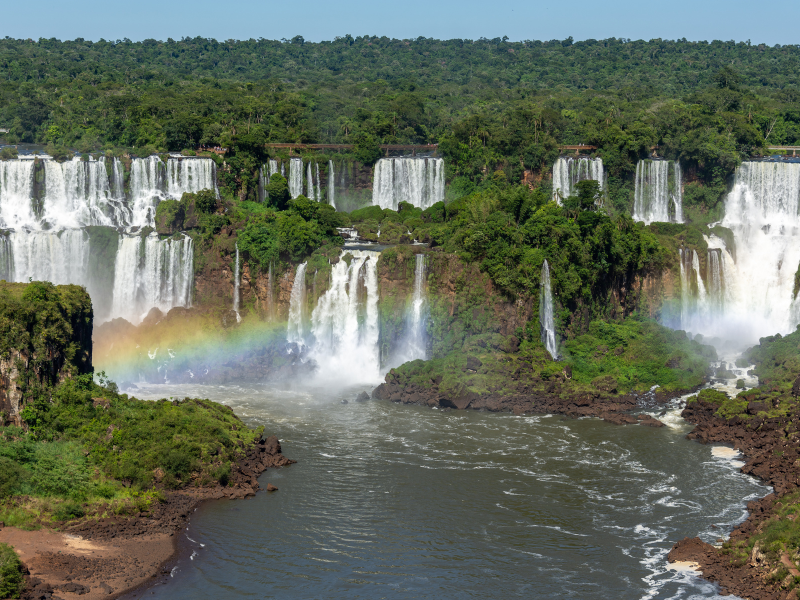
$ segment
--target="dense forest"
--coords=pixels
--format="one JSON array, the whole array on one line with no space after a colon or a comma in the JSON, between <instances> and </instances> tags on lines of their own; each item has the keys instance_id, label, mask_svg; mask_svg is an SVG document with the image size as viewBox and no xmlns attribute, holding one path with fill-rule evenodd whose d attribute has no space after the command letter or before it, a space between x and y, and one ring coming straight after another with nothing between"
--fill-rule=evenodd
<instances>
[{"instance_id":1,"label":"dense forest","mask_svg":"<svg viewBox=\"0 0 800 600\"><path fill-rule=\"evenodd\" d=\"M37 142L56 150L74 149L84 152L123 149L139 155L168 150L179 151L204 145L228 147L234 168L249 171L266 156L264 142L355 143L368 147L380 143L438 143L448 161L449 177L465 176L477 184L501 170L509 181L519 181L524 171L547 171L562 144L596 144L608 169L612 194L639 159L657 147L660 155L681 160L691 177L718 186L743 158L759 152L767 145L800 143L800 47L755 45L734 42L634 41L622 39L512 43L505 40L406 40L346 36L330 42L308 43L299 35L291 40L216 41L203 38L144 42L116 41L0 40L0 128L9 128L7 142Z\"/></svg>"}]
</instances>

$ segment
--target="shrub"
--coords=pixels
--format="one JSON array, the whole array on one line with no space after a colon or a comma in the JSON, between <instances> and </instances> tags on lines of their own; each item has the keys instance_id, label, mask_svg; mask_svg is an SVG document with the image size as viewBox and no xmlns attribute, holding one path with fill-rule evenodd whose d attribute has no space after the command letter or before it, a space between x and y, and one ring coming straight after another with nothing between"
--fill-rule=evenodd
<instances>
[{"instance_id":1,"label":"shrub","mask_svg":"<svg viewBox=\"0 0 800 600\"><path fill-rule=\"evenodd\" d=\"M54 518L59 521L66 521L83 517L86 513L82 505L74 502L66 502L57 507L53 514Z\"/></svg>"},{"instance_id":2,"label":"shrub","mask_svg":"<svg viewBox=\"0 0 800 600\"><path fill-rule=\"evenodd\" d=\"M192 468L193 459L188 453L182 450L172 449L164 457L161 462L161 466L165 471L174 475L182 477L188 474Z\"/></svg>"},{"instance_id":3,"label":"shrub","mask_svg":"<svg viewBox=\"0 0 800 600\"><path fill-rule=\"evenodd\" d=\"M218 204L215 192L212 190L207 189L198 191L195 195L195 207L200 213L211 214L217 210L217 204Z\"/></svg>"},{"instance_id":4,"label":"shrub","mask_svg":"<svg viewBox=\"0 0 800 600\"><path fill-rule=\"evenodd\" d=\"M11 495L17 491L22 483L26 473L25 469L9 458L0 455L0 498Z\"/></svg>"},{"instance_id":5,"label":"shrub","mask_svg":"<svg viewBox=\"0 0 800 600\"><path fill-rule=\"evenodd\" d=\"M24 587L24 580L21 561L11 546L0 543L0 598L19 598Z\"/></svg>"},{"instance_id":6,"label":"shrub","mask_svg":"<svg viewBox=\"0 0 800 600\"><path fill-rule=\"evenodd\" d=\"M354 211L350 213L351 220L355 222L360 221L373 220L379 223L383 220L383 211L380 206L372 205Z\"/></svg>"},{"instance_id":7,"label":"shrub","mask_svg":"<svg viewBox=\"0 0 800 600\"><path fill-rule=\"evenodd\" d=\"M81 498L85 497L90 478L85 461L79 446L73 443L48 443L37 445L35 460L31 465L31 484L39 494L47 496L72 497Z\"/></svg>"}]
</instances>

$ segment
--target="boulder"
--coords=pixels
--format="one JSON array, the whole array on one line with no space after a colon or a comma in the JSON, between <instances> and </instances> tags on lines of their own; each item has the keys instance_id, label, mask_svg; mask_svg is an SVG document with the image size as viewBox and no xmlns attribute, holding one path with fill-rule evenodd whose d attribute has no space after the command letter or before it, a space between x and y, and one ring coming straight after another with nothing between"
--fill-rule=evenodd
<instances>
[{"instance_id":1,"label":"boulder","mask_svg":"<svg viewBox=\"0 0 800 600\"><path fill-rule=\"evenodd\" d=\"M367 402L370 398L369 394L365 391L361 391L356 398L356 402Z\"/></svg>"}]
</instances>

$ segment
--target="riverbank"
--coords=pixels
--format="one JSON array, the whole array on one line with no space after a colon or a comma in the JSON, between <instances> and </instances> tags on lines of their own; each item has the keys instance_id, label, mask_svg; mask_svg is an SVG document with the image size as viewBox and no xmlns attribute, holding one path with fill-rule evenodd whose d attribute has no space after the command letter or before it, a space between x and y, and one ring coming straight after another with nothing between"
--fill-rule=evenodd
<instances>
[{"instance_id":1,"label":"riverbank","mask_svg":"<svg viewBox=\"0 0 800 600\"><path fill-rule=\"evenodd\" d=\"M800 483L800 440L797 435L800 413L796 410L781 414L776 411L780 403L774 399L769 404L752 400L744 403L744 412L729 419L719 415L720 404L700 398L688 404L681 417L697 425L687 437L703 443L727 443L742 453L746 461L740 471L759 478L773 487L774 493L747 504L749 517L731 532L729 540L716 547L695 538L687 538L675 544L668 557L669 562L695 562L704 578L719 584L723 592L754 600L796 600L798 596L797 584L798 578L796 543L786 543L792 536L796 514L794 493ZM771 410L775 416L769 416Z\"/></svg>"},{"instance_id":2,"label":"riverbank","mask_svg":"<svg viewBox=\"0 0 800 600\"><path fill-rule=\"evenodd\" d=\"M426 386L401 382L395 374L391 373L386 376L387 382L379 385L372 392L372 398L406 404L415 404L432 407L463 410L468 409L495 412L510 412L516 415L529 414L561 414L571 418L596 417L615 424L639 424L657 427L665 425L657 419L645 414L634 416L629 413L635 409L661 407L674 399L697 390L653 391L615 395L595 390L577 392L570 390L566 368L563 374L546 383L537 378L526 378L524 373L517 373L507 379L502 391L479 393L465 389L455 394L441 388L441 377L432 379ZM544 391L536 387L545 387Z\"/></svg>"},{"instance_id":3,"label":"riverbank","mask_svg":"<svg viewBox=\"0 0 800 600\"><path fill-rule=\"evenodd\" d=\"M31 531L10 527L0 528L0 542L12 545L20 556L26 569L26 588L21 597L28 600L50 598L93 600L97 598L116 598L138 589L145 589L157 581L157 577L178 554L176 533L187 525L190 516L201 502L218 499L243 499L254 495L260 488L257 477L268 469L286 466L295 462L283 456L277 436L254 441L243 457L236 461L227 486L215 485L163 493L163 501L152 503L149 510L130 516L92 517L61 523L55 530L43 529Z\"/></svg>"}]
</instances>

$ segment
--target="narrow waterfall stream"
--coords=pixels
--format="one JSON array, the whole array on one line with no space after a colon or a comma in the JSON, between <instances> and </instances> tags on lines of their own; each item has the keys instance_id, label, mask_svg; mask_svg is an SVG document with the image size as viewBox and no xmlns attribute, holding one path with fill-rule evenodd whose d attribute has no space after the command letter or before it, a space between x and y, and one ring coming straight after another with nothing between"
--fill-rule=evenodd
<instances>
[{"instance_id":1,"label":"narrow waterfall stream","mask_svg":"<svg viewBox=\"0 0 800 600\"><path fill-rule=\"evenodd\" d=\"M411 301L410 313L409 340L410 360L419 359L424 360L426 357L424 321L424 315L423 311L426 298L425 284L426 262L426 256L422 253L418 253L415 258L415 273L413 293Z\"/></svg>"},{"instance_id":2,"label":"narrow waterfall stream","mask_svg":"<svg viewBox=\"0 0 800 600\"><path fill-rule=\"evenodd\" d=\"M633 212L633 219L648 224L652 222L683 222L682 193L682 172L678 162L659 160L641 160L637 165L635 177L635 196Z\"/></svg>"},{"instance_id":3,"label":"narrow waterfall stream","mask_svg":"<svg viewBox=\"0 0 800 600\"><path fill-rule=\"evenodd\" d=\"M305 262L297 266L291 292L288 318L287 333L287 342L302 345L305 343L304 336L304 326L305 300L306 296L305 275L307 264Z\"/></svg>"},{"instance_id":4,"label":"narrow waterfall stream","mask_svg":"<svg viewBox=\"0 0 800 600\"><path fill-rule=\"evenodd\" d=\"M328 160L328 164L327 185L328 203L336 209L335 194L335 175L334 164L332 160Z\"/></svg>"},{"instance_id":5,"label":"narrow waterfall stream","mask_svg":"<svg viewBox=\"0 0 800 600\"><path fill-rule=\"evenodd\" d=\"M239 254L238 241L235 244L235 250L234 279L233 306L233 310L236 314L237 322L241 322L241 317L239 313L240 303L240 275Z\"/></svg>"},{"instance_id":6,"label":"narrow waterfall stream","mask_svg":"<svg viewBox=\"0 0 800 600\"><path fill-rule=\"evenodd\" d=\"M539 313L542 342L554 361L558 359L558 353L555 328L549 265L546 259L542 267L541 277L540 304Z\"/></svg>"}]
</instances>

